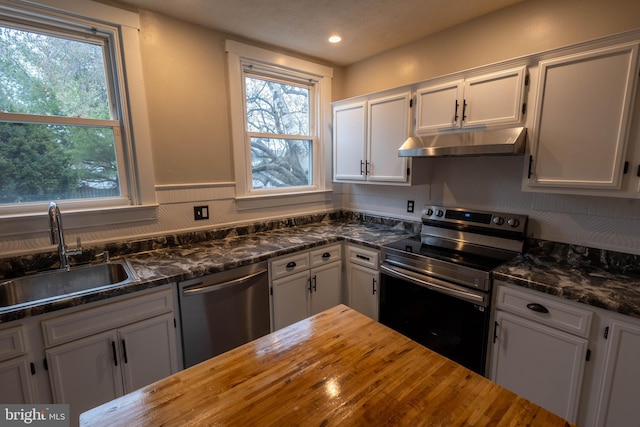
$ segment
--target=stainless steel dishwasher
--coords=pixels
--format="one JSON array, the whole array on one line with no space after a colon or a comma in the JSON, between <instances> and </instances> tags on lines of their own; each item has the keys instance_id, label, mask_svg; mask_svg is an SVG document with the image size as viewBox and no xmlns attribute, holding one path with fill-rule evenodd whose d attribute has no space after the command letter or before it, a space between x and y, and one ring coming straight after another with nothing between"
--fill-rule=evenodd
<instances>
[{"instance_id":1,"label":"stainless steel dishwasher","mask_svg":"<svg viewBox=\"0 0 640 427\"><path fill-rule=\"evenodd\" d=\"M184 364L186 368L269 333L270 329L269 288L266 261L178 283Z\"/></svg>"}]
</instances>

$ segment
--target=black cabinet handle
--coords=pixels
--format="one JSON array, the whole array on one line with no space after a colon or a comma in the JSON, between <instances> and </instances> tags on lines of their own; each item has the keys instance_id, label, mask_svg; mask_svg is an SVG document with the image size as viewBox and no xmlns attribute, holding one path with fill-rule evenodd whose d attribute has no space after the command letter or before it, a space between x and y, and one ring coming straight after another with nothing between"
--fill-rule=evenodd
<instances>
[{"instance_id":1,"label":"black cabinet handle","mask_svg":"<svg viewBox=\"0 0 640 427\"><path fill-rule=\"evenodd\" d=\"M358 254L356 254L356 258L358 258L366 261L370 261L370 257Z\"/></svg>"},{"instance_id":2,"label":"black cabinet handle","mask_svg":"<svg viewBox=\"0 0 640 427\"><path fill-rule=\"evenodd\" d=\"M526 307L533 311L540 313L549 313L549 310L544 306L538 303L529 303Z\"/></svg>"},{"instance_id":3,"label":"black cabinet handle","mask_svg":"<svg viewBox=\"0 0 640 427\"><path fill-rule=\"evenodd\" d=\"M292 261L290 262L286 265L287 270L288 269L294 268L298 265L294 262Z\"/></svg>"},{"instance_id":4,"label":"black cabinet handle","mask_svg":"<svg viewBox=\"0 0 640 427\"><path fill-rule=\"evenodd\" d=\"M455 101L454 121L454 123L457 123L458 119L458 113L459 103L457 99Z\"/></svg>"},{"instance_id":5,"label":"black cabinet handle","mask_svg":"<svg viewBox=\"0 0 640 427\"><path fill-rule=\"evenodd\" d=\"M112 344L112 348L114 364L116 366L118 366L117 357L116 345L115 341L112 341L111 344Z\"/></svg>"},{"instance_id":6,"label":"black cabinet handle","mask_svg":"<svg viewBox=\"0 0 640 427\"><path fill-rule=\"evenodd\" d=\"M468 104L467 104L466 100L467 99L463 100L463 104L462 119L463 123L465 121L467 117L466 114L466 109Z\"/></svg>"},{"instance_id":7,"label":"black cabinet handle","mask_svg":"<svg viewBox=\"0 0 640 427\"><path fill-rule=\"evenodd\" d=\"M372 279L372 294L375 295L376 291L375 284L376 286L376 280L374 279Z\"/></svg>"},{"instance_id":8,"label":"black cabinet handle","mask_svg":"<svg viewBox=\"0 0 640 427\"><path fill-rule=\"evenodd\" d=\"M331 254L328 252L326 252L322 254L322 258L325 259L327 259L331 257Z\"/></svg>"},{"instance_id":9,"label":"black cabinet handle","mask_svg":"<svg viewBox=\"0 0 640 427\"><path fill-rule=\"evenodd\" d=\"M316 292L317 292L317 276L314 276L312 280L313 280L313 291Z\"/></svg>"},{"instance_id":10,"label":"black cabinet handle","mask_svg":"<svg viewBox=\"0 0 640 427\"><path fill-rule=\"evenodd\" d=\"M32 362L30 362L30 367L31 375L35 375L36 371L35 368L35 364Z\"/></svg>"},{"instance_id":11,"label":"black cabinet handle","mask_svg":"<svg viewBox=\"0 0 640 427\"><path fill-rule=\"evenodd\" d=\"M124 338L122 341L123 356L124 358L124 363L128 363L127 353L126 348L126 344Z\"/></svg>"},{"instance_id":12,"label":"black cabinet handle","mask_svg":"<svg viewBox=\"0 0 640 427\"><path fill-rule=\"evenodd\" d=\"M498 335L497 329L498 331L499 323L496 321L494 321L494 328L493 343L495 344L498 338L497 333Z\"/></svg>"}]
</instances>

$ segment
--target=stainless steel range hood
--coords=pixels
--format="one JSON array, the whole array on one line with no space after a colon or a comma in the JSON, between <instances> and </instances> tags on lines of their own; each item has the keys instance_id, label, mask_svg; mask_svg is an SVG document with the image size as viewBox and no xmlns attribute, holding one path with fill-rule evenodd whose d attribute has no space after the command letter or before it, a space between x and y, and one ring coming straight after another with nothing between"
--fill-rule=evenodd
<instances>
[{"instance_id":1,"label":"stainless steel range hood","mask_svg":"<svg viewBox=\"0 0 640 427\"><path fill-rule=\"evenodd\" d=\"M408 138L399 149L398 156L403 157L425 157L458 156L503 155L523 154L526 140L526 127L514 128L451 133L443 133L435 135Z\"/></svg>"}]
</instances>

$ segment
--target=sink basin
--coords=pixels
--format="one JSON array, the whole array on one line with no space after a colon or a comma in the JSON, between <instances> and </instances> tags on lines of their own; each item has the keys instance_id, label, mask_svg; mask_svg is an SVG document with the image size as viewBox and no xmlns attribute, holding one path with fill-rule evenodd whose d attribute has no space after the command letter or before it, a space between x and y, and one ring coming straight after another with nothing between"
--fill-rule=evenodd
<instances>
[{"instance_id":1,"label":"sink basin","mask_svg":"<svg viewBox=\"0 0 640 427\"><path fill-rule=\"evenodd\" d=\"M90 292L113 286L118 286L138 280L137 276L125 261L115 261L108 263L79 266L73 267L68 270L64 269L40 273L0 282L0 308L25 304L31 305L45 301L67 296Z\"/></svg>"}]
</instances>

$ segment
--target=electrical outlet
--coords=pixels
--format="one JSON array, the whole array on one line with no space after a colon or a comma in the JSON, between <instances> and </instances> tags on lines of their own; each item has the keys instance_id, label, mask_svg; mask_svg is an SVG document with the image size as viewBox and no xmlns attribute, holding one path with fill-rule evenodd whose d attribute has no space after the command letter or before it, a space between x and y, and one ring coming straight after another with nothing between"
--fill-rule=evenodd
<instances>
[{"instance_id":1,"label":"electrical outlet","mask_svg":"<svg viewBox=\"0 0 640 427\"><path fill-rule=\"evenodd\" d=\"M414 201L412 200L408 200L407 205L407 212L412 213L414 212Z\"/></svg>"},{"instance_id":2,"label":"electrical outlet","mask_svg":"<svg viewBox=\"0 0 640 427\"><path fill-rule=\"evenodd\" d=\"M208 206L195 206L194 209L194 220L204 220L209 219L209 211Z\"/></svg>"}]
</instances>

